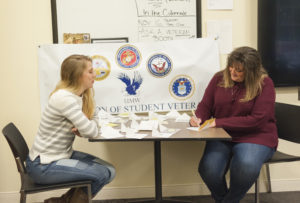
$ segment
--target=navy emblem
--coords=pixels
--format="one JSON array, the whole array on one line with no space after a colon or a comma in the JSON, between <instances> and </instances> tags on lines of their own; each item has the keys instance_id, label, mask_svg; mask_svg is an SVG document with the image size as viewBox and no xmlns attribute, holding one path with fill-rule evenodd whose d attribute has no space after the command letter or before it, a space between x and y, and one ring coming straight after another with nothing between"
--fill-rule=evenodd
<instances>
[{"instance_id":1,"label":"navy emblem","mask_svg":"<svg viewBox=\"0 0 300 203\"><path fill-rule=\"evenodd\" d=\"M116 55L116 59L118 64L123 68L129 69L134 68L138 66L141 60L141 55L137 48L131 45L126 45L119 48L119 49Z\"/></svg>"},{"instance_id":2,"label":"navy emblem","mask_svg":"<svg viewBox=\"0 0 300 203\"><path fill-rule=\"evenodd\" d=\"M135 71L134 74L134 79L133 77L132 81L128 75L124 73L120 73L118 77L124 84L125 82L126 88L126 92L130 95L136 95L137 93L138 88L139 90L141 83L142 85L143 79L139 73L140 72Z\"/></svg>"},{"instance_id":3,"label":"navy emblem","mask_svg":"<svg viewBox=\"0 0 300 203\"><path fill-rule=\"evenodd\" d=\"M92 66L96 74L96 76L95 80L98 81L105 79L110 73L111 71L111 66L109 62L105 57L99 55L95 55L91 57L92 59Z\"/></svg>"},{"instance_id":4,"label":"navy emblem","mask_svg":"<svg viewBox=\"0 0 300 203\"><path fill-rule=\"evenodd\" d=\"M183 100L185 100L189 98L193 95L195 86L194 83L194 81L189 76L183 75L179 75L172 80L169 87L170 94L176 99Z\"/></svg>"},{"instance_id":5,"label":"navy emblem","mask_svg":"<svg viewBox=\"0 0 300 203\"><path fill-rule=\"evenodd\" d=\"M170 72L172 68L172 64L171 61L167 55L163 54L155 54L148 59L147 66L150 73L157 77L162 77L166 76Z\"/></svg>"}]
</instances>

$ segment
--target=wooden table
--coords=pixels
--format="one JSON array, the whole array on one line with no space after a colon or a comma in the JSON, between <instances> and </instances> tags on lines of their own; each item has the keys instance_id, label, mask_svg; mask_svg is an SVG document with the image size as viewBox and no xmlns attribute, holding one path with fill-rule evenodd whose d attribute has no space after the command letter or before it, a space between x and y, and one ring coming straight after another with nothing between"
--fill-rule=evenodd
<instances>
[{"instance_id":1,"label":"wooden table","mask_svg":"<svg viewBox=\"0 0 300 203\"><path fill-rule=\"evenodd\" d=\"M123 141L154 141L154 149L155 181L155 200L150 200L136 201L136 202L159 203L171 203L178 202L185 203L189 201L168 200L162 199L162 189L161 166L161 141L186 141L197 140L197 141L201 140L205 141L210 140L231 140L231 136L227 132L221 128L210 128L200 131L194 131L186 129L190 124L182 122L178 123L173 120L168 120L168 124L164 125L170 128L176 128L180 130L168 138L156 137L151 137L151 131L143 131L140 133L147 133L148 135L142 139L135 139L123 137L121 138L115 138L109 139L105 138L93 139L89 139L90 142Z\"/></svg>"}]
</instances>

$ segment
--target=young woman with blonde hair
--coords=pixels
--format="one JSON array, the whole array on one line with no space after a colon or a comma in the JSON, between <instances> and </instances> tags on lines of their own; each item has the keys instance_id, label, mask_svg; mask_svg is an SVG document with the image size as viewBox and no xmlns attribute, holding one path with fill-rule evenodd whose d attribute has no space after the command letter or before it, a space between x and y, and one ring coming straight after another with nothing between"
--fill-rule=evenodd
<instances>
[{"instance_id":1,"label":"young woman with blonde hair","mask_svg":"<svg viewBox=\"0 0 300 203\"><path fill-rule=\"evenodd\" d=\"M63 183L63 182L92 179L92 196L95 196L105 184L109 183L115 177L115 170L113 166L105 161L86 153L73 150L72 146L76 135L85 138L93 138L99 136L98 116L95 110L93 86L95 75L92 65L92 61L89 57L82 55L71 55L64 60L61 66L61 79L54 90L51 94L42 116L38 131L26 162L26 166L28 173L36 183L41 184ZM48 203L63 202L82 203L87 201L87 192L82 189L72 189L60 197L51 198L44 201Z\"/></svg>"},{"instance_id":2,"label":"young woman with blonde hair","mask_svg":"<svg viewBox=\"0 0 300 203\"><path fill-rule=\"evenodd\" d=\"M274 113L275 99L275 91L273 83L262 66L259 54L256 50L250 47L239 47L228 56L227 67L214 75L205 91L202 101L197 105L196 116L191 118L190 123L193 126L198 126L204 121L211 118L215 118L210 127L220 127L226 130L232 137L232 141L208 141L199 165L199 173L211 192L212 196L217 203L238 203L254 183L258 177L262 166L264 162L271 158L278 144L278 139ZM226 182L225 175L230 169L230 186Z\"/></svg>"}]
</instances>

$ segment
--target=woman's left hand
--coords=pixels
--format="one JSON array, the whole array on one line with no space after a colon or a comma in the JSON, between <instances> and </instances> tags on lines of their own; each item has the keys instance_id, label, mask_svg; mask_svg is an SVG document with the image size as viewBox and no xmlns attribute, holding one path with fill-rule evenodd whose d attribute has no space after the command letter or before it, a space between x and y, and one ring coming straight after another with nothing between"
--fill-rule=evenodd
<instances>
[{"instance_id":1,"label":"woman's left hand","mask_svg":"<svg viewBox=\"0 0 300 203\"><path fill-rule=\"evenodd\" d=\"M211 122L209 127L215 127L216 125L215 120L214 118L213 122Z\"/></svg>"},{"instance_id":2,"label":"woman's left hand","mask_svg":"<svg viewBox=\"0 0 300 203\"><path fill-rule=\"evenodd\" d=\"M82 137L79 132L77 128L73 127L71 131L72 131L72 133L80 137Z\"/></svg>"}]
</instances>

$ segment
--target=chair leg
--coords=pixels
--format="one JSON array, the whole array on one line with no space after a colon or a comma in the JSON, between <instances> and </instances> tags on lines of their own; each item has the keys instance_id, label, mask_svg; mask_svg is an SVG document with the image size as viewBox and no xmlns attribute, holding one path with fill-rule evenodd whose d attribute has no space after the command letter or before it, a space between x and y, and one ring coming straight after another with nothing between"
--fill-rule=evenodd
<instances>
[{"instance_id":1,"label":"chair leg","mask_svg":"<svg viewBox=\"0 0 300 203\"><path fill-rule=\"evenodd\" d=\"M92 197L91 190L91 186L90 183L87 187L88 195L88 199L89 203L92 203Z\"/></svg>"},{"instance_id":2,"label":"chair leg","mask_svg":"<svg viewBox=\"0 0 300 203\"><path fill-rule=\"evenodd\" d=\"M255 182L255 203L259 203L259 176Z\"/></svg>"},{"instance_id":3,"label":"chair leg","mask_svg":"<svg viewBox=\"0 0 300 203\"><path fill-rule=\"evenodd\" d=\"M20 191L20 203L26 203L26 194L22 191Z\"/></svg>"},{"instance_id":4,"label":"chair leg","mask_svg":"<svg viewBox=\"0 0 300 203\"><path fill-rule=\"evenodd\" d=\"M271 193L272 191L271 183L270 176L270 172L269 165L270 164L266 163L266 170L267 174L268 186L268 193Z\"/></svg>"}]
</instances>

